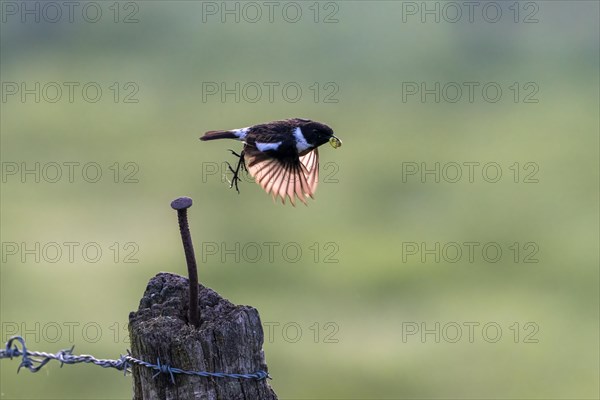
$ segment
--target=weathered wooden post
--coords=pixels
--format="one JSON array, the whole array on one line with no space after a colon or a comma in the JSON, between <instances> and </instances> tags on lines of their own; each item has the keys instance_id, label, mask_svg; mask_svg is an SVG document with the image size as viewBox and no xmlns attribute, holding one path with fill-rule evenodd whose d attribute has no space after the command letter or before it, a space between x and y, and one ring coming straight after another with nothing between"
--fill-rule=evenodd
<instances>
[{"instance_id":1,"label":"weathered wooden post","mask_svg":"<svg viewBox=\"0 0 600 400\"><path fill-rule=\"evenodd\" d=\"M138 311L129 314L129 328L132 356L151 363L161 365L188 371L199 371L230 374L254 374L260 371L268 372L262 348L264 339L263 330L258 311L252 307L233 304L211 289L197 284L197 327L193 326L194 319L188 312L196 307L190 305L190 279L168 273L160 273L151 279L140 302ZM267 379L222 377L210 377L182 374L171 374L166 367L162 372L133 364L134 400L153 399L186 400L190 399L215 400L276 400L277 396L268 383Z\"/></svg>"}]
</instances>

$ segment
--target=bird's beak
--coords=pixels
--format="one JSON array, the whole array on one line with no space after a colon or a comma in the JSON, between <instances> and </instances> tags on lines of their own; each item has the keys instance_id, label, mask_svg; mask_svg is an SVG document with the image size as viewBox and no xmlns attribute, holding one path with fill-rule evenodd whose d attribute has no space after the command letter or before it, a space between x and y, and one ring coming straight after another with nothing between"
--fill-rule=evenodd
<instances>
[{"instance_id":1,"label":"bird's beak","mask_svg":"<svg viewBox=\"0 0 600 400\"><path fill-rule=\"evenodd\" d=\"M329 142L334 149L336 149L342 146L342 141L338 138L334 136L332 136L329 140Z\"/></svg>"}]
</instances>

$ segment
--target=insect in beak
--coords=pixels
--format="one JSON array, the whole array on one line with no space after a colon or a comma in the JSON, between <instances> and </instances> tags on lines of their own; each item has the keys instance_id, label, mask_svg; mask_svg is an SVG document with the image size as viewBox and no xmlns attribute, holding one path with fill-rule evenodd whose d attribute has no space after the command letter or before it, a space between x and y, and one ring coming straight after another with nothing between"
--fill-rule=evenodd
<instances>
[{"instance_id":1,"label":"insect in beak","mask_svg":"<svg viewBox=\"0 0 600 400\"><path fill-rule=\"evenodd\" d=\"M336 149L342 146L342 141L338 138L334 136L332 136L329 140L329 142L334 149Z\"/></svg>"}]
</instances>

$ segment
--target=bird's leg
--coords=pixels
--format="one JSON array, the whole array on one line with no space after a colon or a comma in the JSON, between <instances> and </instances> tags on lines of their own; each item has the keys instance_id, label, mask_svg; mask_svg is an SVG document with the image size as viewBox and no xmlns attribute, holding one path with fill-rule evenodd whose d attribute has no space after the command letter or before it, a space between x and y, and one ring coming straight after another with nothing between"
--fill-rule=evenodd
<instances>
[{"instance_id":1,"label":"bird's leg","mask_svg":"<svg viewBox=\"0 0 600 400\"><path fill-rule=\"evenodd\" d=\"M235 186L237 192L240 193L238 183L240 180L239 174L241 168L243 171L247 171L244 160L244 153L243 151L239 154L233 150L229 149L232 154L238 157L238 162L235 171L229 162L227 162L228 168L234 174L230 183L230 188L234 188L232 187Z\"/></svg>"}]
</instances>

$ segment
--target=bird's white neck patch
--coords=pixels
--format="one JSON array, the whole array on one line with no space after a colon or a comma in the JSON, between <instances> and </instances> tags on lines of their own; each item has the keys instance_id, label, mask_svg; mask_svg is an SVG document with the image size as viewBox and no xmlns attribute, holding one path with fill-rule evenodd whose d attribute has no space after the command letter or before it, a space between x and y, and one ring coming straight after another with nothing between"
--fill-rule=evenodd
<instances>
[{"instance_id":1,"label":"bird's white neck patch","mask_svg":"<svg viewBox=\"0 0 600 400\"><path fill-rule=\"evenodd\" d=\"M306 150L312 147L306 140L302 132L300 127L296 127L293 134L296 140L296 145L298 153L301 153Z\"/></svg>"},{"instance_id":2,"label":"bird's white neck patch","mask_svg":"<svg viewBox=\"0 0 600 400\"><path fill-rule=\"evenodd\" d=\"M281 141L279 142L270 143L266 143L256 142L255 144L258 150L262 152L265 152L271 150L277 150L282 143Z\"/></svg>"},{"instance_id":3,"label":"bird's white neck patch","mask_svg":"<svg viewBox=\"0 0 600 400\"><path fill-rule=\"evenodd\" d=\"M245 139L247 134L249 130L249 127L244 127L246 128L243 128L232 130L232 132L238 139L243 140Z\"/></svg>"}]
</instances>

